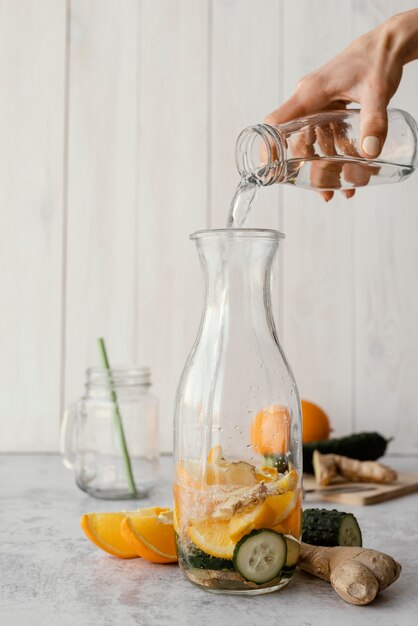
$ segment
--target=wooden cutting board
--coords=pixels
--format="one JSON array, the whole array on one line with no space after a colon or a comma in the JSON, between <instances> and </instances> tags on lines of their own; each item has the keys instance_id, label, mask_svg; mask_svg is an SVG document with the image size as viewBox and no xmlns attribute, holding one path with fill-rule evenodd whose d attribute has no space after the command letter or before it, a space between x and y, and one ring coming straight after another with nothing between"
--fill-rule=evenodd
<instances>
[{"instance_id":1,"label":"wooden cutting board","mask_svg":"<svg viewBox=\"0 0 418 626\"><path fill-rule=\"evenodd\" d=\"M343 504L358 505L367 505L382 502L418 491L418 476L405 473L398 473L398 477L397 481L389 485L382 485L374 483L359 483L340 481L333 484L327 487L318 487L314 477L305 474L303 478L303 486L304 490L316 490L311 493L305 493L305 502L310 502L321 500Z\"/></svg>"}]
</instances>

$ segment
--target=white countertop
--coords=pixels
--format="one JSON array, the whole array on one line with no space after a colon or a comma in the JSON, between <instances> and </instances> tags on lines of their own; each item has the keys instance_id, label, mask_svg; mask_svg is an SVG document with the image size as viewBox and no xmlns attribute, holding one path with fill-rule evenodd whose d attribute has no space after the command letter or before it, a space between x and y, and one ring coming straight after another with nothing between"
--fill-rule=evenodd
<instances>
[{"instance_id":1,"label":"white countertop","mask_svg":"<svg viewBox=\"0 0 418 626\"><path fill-rule=\"evenodd\" d=\"M78 490L71 473L64 468L58 455L0 455L0 621L3 626L174 626L223 626L284 625L288 626L367 625L377 623L381 626L411 626L418 613L418 494L367 507L352 508L360 523L365 546L388 552L402 564L403 570L399 580L380 595L373 604L363 607L350 606L338 597L329 584L298 571L291 584L282 591L262 596L244 597L211 594L187 582L176 565L154 565L141 559L120 560L107 555L88 542L80 529L79 520L83 512L128 509L152 504L171 505L171 458L162 458L162 480L152 499L137 503L95 500ZM387 461L398 470L418 473L418 459L393 458Z\"/></svg>"}]
</instances>

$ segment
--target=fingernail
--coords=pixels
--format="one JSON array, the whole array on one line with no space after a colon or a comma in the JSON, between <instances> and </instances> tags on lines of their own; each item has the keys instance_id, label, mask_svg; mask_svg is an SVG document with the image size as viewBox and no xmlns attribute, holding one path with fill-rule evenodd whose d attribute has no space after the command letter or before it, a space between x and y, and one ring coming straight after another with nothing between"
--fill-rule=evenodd
<instances>
[{"instance_id":1,"label":"fingernail","mask_svg":"<svg viewBox=\"0 0 418 626\"><path fill-rule=\"evenodd\" d=\"M381 142L379 137L373 136L366 136L363 141L362 146L362 150L368 155L373 157L377 156L380 152L381 148Z\"/></svg>"}]
</instances>

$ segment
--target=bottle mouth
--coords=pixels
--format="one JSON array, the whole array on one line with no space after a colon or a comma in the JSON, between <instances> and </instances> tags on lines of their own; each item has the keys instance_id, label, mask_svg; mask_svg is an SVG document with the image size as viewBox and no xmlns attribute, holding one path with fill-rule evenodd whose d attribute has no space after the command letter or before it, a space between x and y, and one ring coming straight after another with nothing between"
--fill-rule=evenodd
<instances>
[{"instance_id":1,"label":"bottle mouth","mask_svg":"<svg viewBox=\"0 0 418 626\"><path fill-rule=\"evenodd\" d=\"M284 140L277 127L274 127L267 124L258 124L244 129L239 135L236 143L235 156L236 165L241 177L243 177L265 186L278 182L283 178L285 146Z\"/></svg>"},{"instance_id":2,"label":"bottle mouth","mask_svg":"<svg viewBox=\"0 0 418 626\"><path fill-rule=\"evenodd\" d=\"M196 231L190 235L190 240L198 240L214 238L219 239L236 239L240 238L253 239L261 239L273 241L277 241L285 238L285 234L272 229L258 229L236 228L225 228L223 229L212 229Z\"/></svg>"}]
</instances>

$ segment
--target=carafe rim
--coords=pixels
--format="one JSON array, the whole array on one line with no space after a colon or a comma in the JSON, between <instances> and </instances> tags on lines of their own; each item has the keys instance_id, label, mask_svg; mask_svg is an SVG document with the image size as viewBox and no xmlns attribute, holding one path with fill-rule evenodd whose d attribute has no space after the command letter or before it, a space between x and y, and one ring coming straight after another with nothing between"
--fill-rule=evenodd
<instances>
[{"instance_id":1,"label":"carafe rim","mask_svg":"<svg viewBox=\"0 0 418 626\"><path fill-rule=\"evenodd\" d=\"M190 240L198 240L210 237L219 237L224 236L230 238L243 237L276 240L285 239L285 234L279 231L272 229L248 228L218 228L216 229L209 229L196 231L190 235Z\"/></svg>"}]
</instances>

